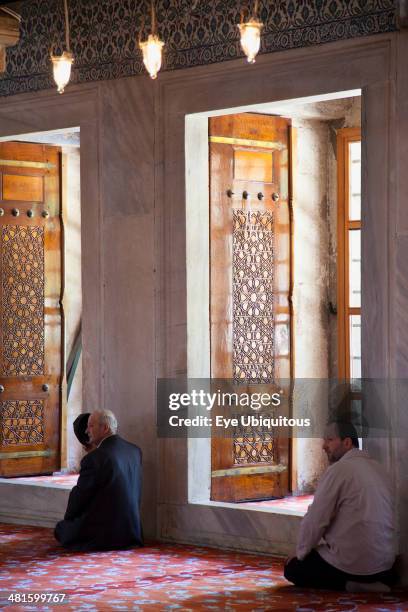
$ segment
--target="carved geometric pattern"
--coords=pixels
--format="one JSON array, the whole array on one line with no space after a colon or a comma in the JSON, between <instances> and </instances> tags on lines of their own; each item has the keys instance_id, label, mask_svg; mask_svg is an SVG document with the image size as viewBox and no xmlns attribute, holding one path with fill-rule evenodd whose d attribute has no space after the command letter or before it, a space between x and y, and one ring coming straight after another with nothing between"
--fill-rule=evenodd
<instances>
[{"instance_id":1,"label":"carved geometric pattern","mask_svg":"<svg viewBox=\"0 0 408 612\"><path fill-rule=\"evenodd\" d=\"M75 56L72 82L84 82L124 77L144 73L140 50L137 43L143 19L146 24L143 31L144 38L149 30L150 0L76 0L69 3L72 49ZM397 3L393 0L368 0L356 2L345 2L341 0L284 0L277 2L260 1L260 17L264 24L260 52L265 53L397 30ZM159 36L166 42L163 65L163 71L213 63L242 57L237 26L240 20L240 9L247 4L231 0L155 0ZM0 96L54 87L50 68L49 53L51 44L57 52L62 52L64 32L63 3L55 0L26 0L22 5L22 19L19 44L7 49L7 70L0 82Z\"/></svg>"},{"instance_id":2,"label":"carved geometric pattern","mask_svg":"<svg viewBox=\"0 0 408 612\"><path fill-rule=\"evenodd\" d=\"M235 381L246 380L253 382L272 382L274 375L274 318L273 307L274 303L273 290L273 214L269 212L233 210L233 268L232 272L233 286L233 377Z\"/></svg>"},{"instance_id":3,"label":"carved geometric pattern","mask_svg":"<svg viewBox=\"0 0 408 612\"><path fill-rule=\"evenodd\" d=\"M234 465L239 465L259 463L274 463L276 460L276 439L272 430L264 431L252 426L245 426L239 425L234 429L233 444L233 460ZM257 418L260 413L256 413ZM270 417L271 413L266 416Z\"/></svg>"},{"instance_id":4,"label":"carved geometric pattern","mask_svg":"<svg viewBox=\"0 0 408 612\"><path fill-rule=\"evenodd\" d=\"M44 370L44 229L37 227L3 226L1 234L2 305L3 358L1 374L6 376L37 375L43 374Z\"/></svg>"},{"instance_id":5,"label":"carved geometric pattern","mask_svg":"<svg viewBox=\"0 0 408 612\"><path fill-rule=\"evenodd\" d=\"M0 445L27 445L40 443L44 441L44 402L41 400L7 400L0 403Z\"/></svg>"}]
</instances>

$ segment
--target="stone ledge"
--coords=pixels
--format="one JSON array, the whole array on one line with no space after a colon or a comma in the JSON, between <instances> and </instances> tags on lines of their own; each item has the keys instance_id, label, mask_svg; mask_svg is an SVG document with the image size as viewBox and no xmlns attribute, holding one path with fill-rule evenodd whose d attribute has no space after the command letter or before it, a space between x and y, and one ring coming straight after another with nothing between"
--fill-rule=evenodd
<instances>
[{"instance_id":1,"label":"stone ledge","mask_svg":"<svg viewBox=\"0 0 408 612\"><path fill-rule=\"evenodd\" d=\"M192 544L250 552L287 556L293 553L296 545L297 535L302 517L291 514L256 510L241 507L231 504L220 505L216 503L198 504L181 504L161 503L158 507L159 540Z\"/></svg>"},{"instance_id":2,"label":"stone ledge","mask_svg":"<svg viewBox=\"0 0 408 612\"><path fill-rule=\"evenodd\" d=\"M54 527L57 521L63 518L67 504L70 488L43 486L39 486L38 483L30 484L0 479L0 521L5 523L18 524L47 527Z\"/></svg>"}]
</instances>

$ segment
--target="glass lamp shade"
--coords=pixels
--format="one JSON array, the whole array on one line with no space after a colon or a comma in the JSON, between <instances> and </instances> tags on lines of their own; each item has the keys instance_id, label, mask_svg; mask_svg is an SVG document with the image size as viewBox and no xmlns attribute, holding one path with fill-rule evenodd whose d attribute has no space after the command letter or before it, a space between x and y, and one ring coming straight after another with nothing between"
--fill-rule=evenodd
<instances>
[{"instance_id":1,"label":"glass lamp shade","mask_svg":"<svg viewBox=\"0 0 408 612\"><path fill-rule=\"evenodd\" d=\"M155 35L149 34L147 41L141 42L139 44L143 54L143 60L144 64L152 79L156 79L158 71L160 70L162 59L162 50L164 43Z\"/></svg>"},{"instance_id":2,"label":"glass lamp shade","mask_svg":"<svg viewBox=\"0 0 408 612\"><path fill-rule=\"evenodd\" d=\"M238 25L241 36L240 43L249 63L254 63L256 55L259 51L260 45L261 30L263 26L261 22L254 20L249 21Z\"/></svg>"},{"instance_id":3,"label":"glass lamp shade","mask_svg":"<svg viewBox=\"0 0 408 612\"><path fill-rule=\"evenodd\" d=\"M68 52L63 52L61 56L56 56L52 55L51 58L53 65L53 73L54 79L57 85L58 92L62 94L66 85L67 85L70 79L71 71L71 67L74 60L72 53Z\"/></svg>"}]
</instances>

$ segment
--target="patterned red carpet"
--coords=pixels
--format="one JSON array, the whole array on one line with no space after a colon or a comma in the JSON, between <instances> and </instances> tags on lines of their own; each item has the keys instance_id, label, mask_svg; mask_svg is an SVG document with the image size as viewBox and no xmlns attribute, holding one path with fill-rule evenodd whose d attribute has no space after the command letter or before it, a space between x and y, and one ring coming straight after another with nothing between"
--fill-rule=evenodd
<instances>
[{"instance_id":1,"label":"patterned red carpet","mask_svg":"<svg viewBox=\"0 0 408 612\"><path fill-rule=\"evenodd\" d=\"M90 612L102 610L171 611L187 612L191 610L214 611L279 611L314 612L408 611L408 597L399 592L389 596L352 596L331 592L303 591L290 586L282 577L282 560L270 557L221 551L190 546L159 544L149 545L144 548L117 552L78 554L66 552L56 544L50 529L0 525L0 609L32 611L67 610ZM55 605L45 603L31 604L12 603L8 598L12 593L28 599L28 594L49 594L64 593L67 603Z\"/></svg>"}]
</instances>

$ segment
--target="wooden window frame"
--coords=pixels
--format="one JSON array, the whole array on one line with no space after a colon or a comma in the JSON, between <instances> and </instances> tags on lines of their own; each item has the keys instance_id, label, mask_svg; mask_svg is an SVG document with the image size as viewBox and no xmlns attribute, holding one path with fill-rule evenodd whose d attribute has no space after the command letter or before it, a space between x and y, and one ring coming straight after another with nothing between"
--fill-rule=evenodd
<instances>
[{"instance_id":1,"label":"wooden window frame","mask_svg":"<svg viewBox=\"0 0 408 612\"><path fill-rule=\"evenodd\" d=\"M337 337L338 347L338 379L350 380L350 316L355 315L361 315L361 307L350 307L349 302L349 230L361 230L361 220L349 220L349 185L350 169L348 148L350 143L361 141L361 128L343 128L337 132L337 211L337 305L338 333Z\"/></svg>"}]
</instances>

